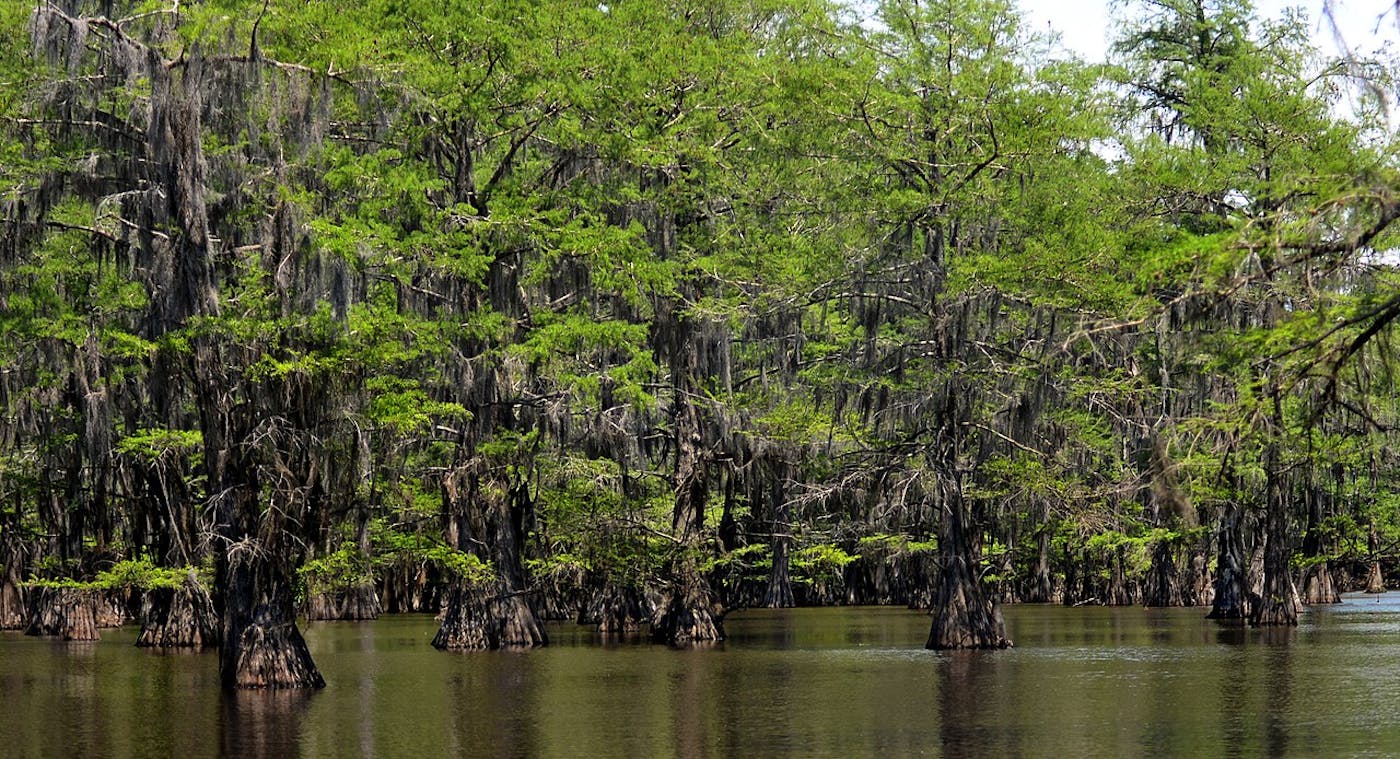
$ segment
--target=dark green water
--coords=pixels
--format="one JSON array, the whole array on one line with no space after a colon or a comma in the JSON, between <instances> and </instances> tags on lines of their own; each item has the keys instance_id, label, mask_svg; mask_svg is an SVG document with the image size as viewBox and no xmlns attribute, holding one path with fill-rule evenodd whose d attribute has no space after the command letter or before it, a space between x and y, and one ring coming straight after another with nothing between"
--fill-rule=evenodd
<instances>
[{"instance_id":1,"label":"dark green water","mask_svg":"<svg viewBox=\"0 0 1400 759\"><path fill-rule=\"evenodd\" d=\"M1309 610L1297 630L1228 630L1202 619L1203 610L1008 607L1006 616L1016 649L991 653L938 654L921 649L930 625L925 615L903 609L873 608L740 612L727 618L728 642L707 650L671 650L644 644L602 645L586 627L551 625L552 647L529 652L446 654L429 647L436 624L427 616L388 617L373 623L313 623L305 634L330 686L314 694L224 693L217 687L215 655L159 654L134 648L135 629L107 632L99 644L67 644L0 633L0 757L401 756L550 756L703 757L762 756L1379 756L1400 754L1400 594L1350 598L1341 606Z\"/></svg>"}]
</instances>

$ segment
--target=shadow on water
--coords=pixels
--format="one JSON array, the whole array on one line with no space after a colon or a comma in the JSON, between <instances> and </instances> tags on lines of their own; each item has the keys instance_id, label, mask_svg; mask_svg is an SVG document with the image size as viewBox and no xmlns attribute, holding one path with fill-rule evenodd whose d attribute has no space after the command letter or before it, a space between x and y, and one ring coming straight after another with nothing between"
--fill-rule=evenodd
<instances>
[{"instance_id":1,"label":"shadow on water","mask_svg":"<svg viewBox=\"0 0 1400 759\"><path fill-rule=\"evenodd\" d=\"M996 708L996 702L991 699L996 659L1002 653L971 650L941 653L937 673L938 691L937 695L940 745L944 756L952 757L1013 755L1017 753L1011 733L994 715L988 715L988 710Z\"/></svg>"},{"instance_id":2,"label":"shadow on water","mask_svg":"<svg viewBox=\"0 0 1400 759\"><path fill-rule=\"evenodd\" d=\"M1267 756L1287 755L1293 741L1294 650L1299 636L1295 626L1261 628L1221 627L1217 641L1227 646L1228 653L1219 670L1220 727L1227 755L1247 754L1263 745Z\"/></svg>"},{"instance_id":3,"label":"shadow on water","mask_svg":"<svg viewBox=\"0 0 1400 759\"><path fill-rule=\"evenodd\" d=\"M537 671L535 651L466 652L442 655L456 660L447 686L456 708L450 713L449 733L452 739L451 752L459 756L533 756L538 754L537 727L540 720L537 688L541 674Z\"/></svg>"},{"instance_id":4,"label":"shadow on water","mask_svg":"<svg viewBox=\"0 0 1400 759\"><path fill-rule=\"evenodd\" d=\"M298 755L303 722L312 701L317 695L313 690L223 690L220 698L221 756L247 758L255 757L289 757Z\"/></svg>"}]
</instances>

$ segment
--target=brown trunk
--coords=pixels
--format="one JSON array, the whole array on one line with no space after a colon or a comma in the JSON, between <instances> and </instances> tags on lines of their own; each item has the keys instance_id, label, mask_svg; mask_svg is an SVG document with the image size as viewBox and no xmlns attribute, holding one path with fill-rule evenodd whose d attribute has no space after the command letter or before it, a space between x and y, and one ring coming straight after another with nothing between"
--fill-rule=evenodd
<instances>
[{"instance_id":1,"label":"brown trunk","mask_svg":"<svg viewBox=\"0 0 1400 759\"><path fill-rule=\"evenodd\" d=\"M1050 565L1051 531L1049 525L1044 525L1038 530L1037 537L1038 554L1033 569L1033 575L1026 601L1036 603L1047 603L1052 601L1054 596L1054 589Z\"/></svg>"},{"instance_id":2,"label":"brown trunk","mask_svg":"<svg viewBox=\"0 0 1400 759\"><path fill-rule=\"evenodd\" d=\"M13 582L8 578L0 579L0 630L9 630L20 629L26 626L26 609L24 595L19 585Z\"/></svg>"},{"instance_id":3,"label":"brown trunk","mask_svg":"<svg viewBox=\"0 0 1400 759\"><path fill-rule=\"evenodd\" d=\"M307 617L309 621L330 620L373 620L378 618L383 611L373 582L351 588L316 594L310 597L307 602Z\"/></svg>"},{"instance_id":4,"label":"brown trunk","mask_svg":"<svg viewBox=\"0 0 1400 759\"><path fill-rule=\"evenodd\" d=\"M451 591L442 623L432 642L433 646L441 650L487 650L534 647L548 644L546 635L522 594L510 592L501 581L485 587L459 585Z\"/></svg>"},{"instance_id":5,"label":"brown trunk","mask_svg":"<svg viewBox=\"0 0 1400 759\"><path fill-rule=\"evenodd\" d=\"M440 629L432 644L442 650L488 649L542 646L549 640L525 597L527 592L520 550L528 489L523 480L528 467L519 461L508 462L480 457L451 473L443 482L448 540L460 550L473 552L485 563L492 565L496 576L484 583L471 583L459 578L448 594ZM512 475L523 479L511 482Z\"/></svg>"},{"instance_id":6,"label":"brown trunk","mask_svg":"<svg viewBox=\"0 0 1400 759\"><path fill-rule=\"evenodd\" d=\"M1185 605L1182 587L1172 544L1166 540L1159 540L1154 544L1146 594L1144 600L1144 605L1150 607L1173 607Z\"/></svg>"},{"instance_id":7,"label":"brown trunk","mask_svg":"<svg viewBox=\"0 0 1400 759\"><path fill-rule=\"evenodd\" d=\"M100 639L96 617L97 591L78 588L51 587L41 589L35 594L34 607L29 627L25 631L25 635L52 637L57 637L67 641L96 641Z\"/></svg>"},{"instance_id":8,"label":"brown trunk","mask_svg":"<svg viewBox=\"0 0 1400 759\"><path fill-rule=\"evenodd\" d=\"M960 479L955 476L945 481L941 526L938 543L941 571L934 599L934 619L926 647L930 649L998 649L1011 647L1000 610L987 596L977 572L980 555L980 545L971 531L970 514L963 497Z\"/></svg>"},{"instance_id":9,"label":"brown trunk","mask_svg":"<svg viewBox=\"0 0 1400 759\"><path fill-rule=\"evenodd\" d=\"M707 457L701 432L699 411L683 390L677 389L676 439L678 448L672 530L677 535L679 554L674 561L671 574L672 588L666 600L660 604L652 621L651 636L657 642L679 646L723 640L722 609L712 589L695 565L693 556L701 551L705 504L708 498ZM693 356L687 366L693 365Z\"/></svg>"},{"instance_id":10,"label":"brown trunk","mask_svg":"<svg viewBox=\"0 0 1400 759\"><path fill-rule=\"evenodd\" d=\"M324 687L325 683L311 658L305 642L293 621L279 617L268 607L259 607L251 623L243 629L237 649L235 685L240 688L289 688Z\"/></svg>"},{"instance_id":11,"label":"brown trunk","mask_svg":"<svg viewBox=\"0 0 1400 759\"><path fill-rule=\"evenodd\" d=\"M1191 576L1189 605L1196 606L1205 606L1212 605L1215 595L1214 586L1206 557L1203 552L1197 551L1191 558Z\"/></svg>"},{"instance_id":12,"label":"brown trunk","mask_svg":"<svg viewBox=\"0 0 1400 759\"><path fill-rule=\"evenodd\" d=\"M95 596L95 611L98 628L120 628L134 619L128 597L134 592L126 588L112 588L98 591Z\"/></svg>"},{"instance_id":13,"label":"brown trunk","mask_svg":"<svg viewBox=\"0 0 1400 759\"><path fill-rule=\"evenodd\" d=\"M221 681L228 688L321 688L325 684L295 623L290 593L284 576L266 561L243 555L233 548L220 557L219 566L220 587L223 594L220 659Z\"/></svg>"},{"instance_id":14,"label":"brown trunk","mask_svg":"<svg viewBox=\"0 0 1400 759\"><path fill-rule=\"evenodd\" d=\"M1240 507L1233 502L1225 506L1218 537L1219 549L1212 605L1208 618L1231 624L1242 624L1249 616L1250 610L1244 556Z\"/></svg>"},{"instance_id":15,"label":"brown trunk","mask_svg":"<svg viewBox=\"0 0 1400 759\"><path fill-rule=\"evenodd\" d=\"M1329 562L1323 561L1310 566L1303 571L1301 597L1302 603L1310 605L1340 603L1341 599L1332 575Z\"/></svg>"},{"instance_id":16,"label":"brown trunk","mask_svg":"<svg viewBox=\"0 0 1400 759\"><path fill-rule=\"evenodd\" d=\"M142 608L142 630L135 645L142 647L181 647L200 648L218 646L220 638L220 622L209 591L193 577L189 577L179 588L155 588L147 591Z\"/></svg>"},{"instance_id":17,"label":"brown trunk","mask_svg":"<svg viewBox=\"0 0 1400 759\"><path fill-rule=\"evenodd\" d=\"M632 586L624 586L608 583L596 594L579 617L579 624L595 624L599 633L607 635L624 635L638 632L643 624L650 619L655 610L641 590Z\"/></svg>"},{"instance_id":18,"label":"brown trunk","mask_svg":"<svg viewBox=\"0 0 1400 759\"><path fill-rule=\"evenodd\" d=\"M708 584L693 566L688 566L675 572L677 585L665 602L659 607L652 621L651 637L657 642L677 646L709 643L723 640L724 636L720 610L714 600L715 596Z\"/></svg>"},{"instance_id":19,"label":"brown trunk","mask_svg":"<svg viewBox=\"0 0 1400 759\"><path fill-rule=\"evenodd\" d=\"M1263 583L1259 601L1251 611L1250 622L1252 626L1297 626L1299 619L1299 601L1289 564L1291 553L1287 538L1288 529L1284 489L1281 481L1279 444L1272 440L1265 450L1266 486L1266 507L1264 533ZM1273 397L1275 426L1281 427L1282 415L1280 394L1276 390Z\"/></svg>"},{"instance_id":20,"label":"brown trunk","mask_svg":"<svg viewBox=\"0 0 1400 759\"><path fill-rule=\"evenodd\" d=\"M1372 562L1369 570L1365 592L1372 594L1380 594L1386 592L1386 588L1382 571L1381 566L1379 562Z\"/></svg>"}]
</instances>

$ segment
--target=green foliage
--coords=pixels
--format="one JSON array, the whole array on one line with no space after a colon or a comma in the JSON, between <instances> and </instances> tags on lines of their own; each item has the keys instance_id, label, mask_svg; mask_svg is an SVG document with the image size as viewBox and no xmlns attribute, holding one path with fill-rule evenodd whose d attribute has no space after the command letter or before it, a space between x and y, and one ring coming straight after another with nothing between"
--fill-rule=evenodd
<instances>
[{"instance_id":1,"label":"green foliage","mask_svg":"<svg viewBox=\"0 0 1400 759\"><path fill-rule=\"evenodd\" d=\"M92 580L82 580L69 576L41 578L32 577L24 583L27 587L42 588L68 588L98 590L133 590L142 591L163 588L181 588L191 576L198 577L201 582L208 585L211 579L208 574L193 567L157 567L147 556L115 562L109 569L98 572ZM51 561L41 563L40 570L46 572L56 571L59 562Z\"/></svg>"}]
</instances>

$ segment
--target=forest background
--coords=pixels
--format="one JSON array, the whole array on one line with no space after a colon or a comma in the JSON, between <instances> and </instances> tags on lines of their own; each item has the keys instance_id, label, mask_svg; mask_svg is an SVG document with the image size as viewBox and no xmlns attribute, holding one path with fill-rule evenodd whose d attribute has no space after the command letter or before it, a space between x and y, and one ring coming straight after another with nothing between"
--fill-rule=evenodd
<instances>
[{"instance_id":1,"label":"forest background","mask_svg":"<svg viewBox=\"0 0 1400 759\"><path fill-rule=\"evenodd\" d=\"M493 648L544 644L540 619L565 617L678 645L722 639L724 610L759 605L899 603L933 609L930 648L1005 647L999 602L1202 605L1225 624L1296 625L1300 604L1331 602L1344 587L1382 587L1398 545L1395 220L1399 216L1392 61L1319 55L1300 16L1260 19L1244 0L1146 0L1128 6L1108 64L1064 59L1005 2L890 0L862 10L820 2L685 0L598 3L448 0L125 2L43 1L0 5L7 36L0 43L0 205L0 625L73 638L136 615L149 645L221 645L222 681L239 687L320 685L294 619L361 618L387 611L441 611L440 648Z\"/></svg>"}]
</instances>

